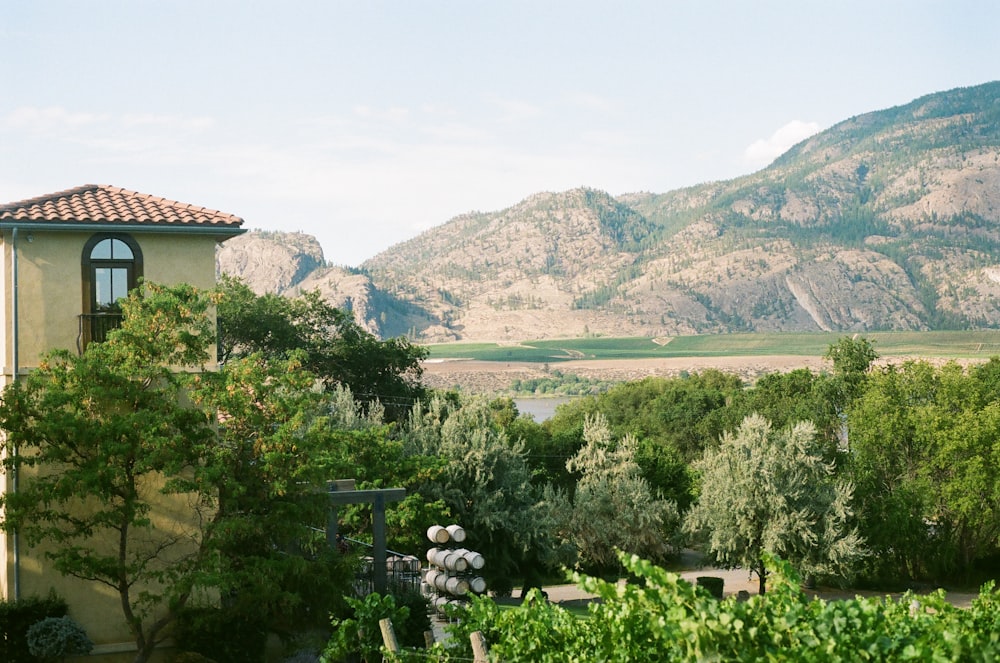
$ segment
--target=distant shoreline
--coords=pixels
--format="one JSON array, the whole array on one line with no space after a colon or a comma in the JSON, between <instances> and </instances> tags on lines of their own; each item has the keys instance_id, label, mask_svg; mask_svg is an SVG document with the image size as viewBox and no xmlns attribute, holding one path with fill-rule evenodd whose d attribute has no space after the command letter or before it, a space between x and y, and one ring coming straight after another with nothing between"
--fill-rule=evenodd
<instances>
[{"instance_id":1,"label":"distant shoreline","mask_svg":"<svg viewBox=\"0 0 1000 663\"><path fill-rule=\"evenodd\" d=\"M464 392L489 394L508 392L516 379L521 381L544 378L557 371L563 374L574 374L583 378L620 382L638 380L648 377L673 377L710 370L739 375L744 382L753 383L763 375L805 368L817 372L832 369L831 363L822 357L797 355L746 355L742 356L647 358L635 359L586 359L555 362L547 366L534 362L511 362L468 359L436 359L423 362L423 383L429 387L440 389L458 388ZM942 364L950 360L965 364L987 361L988 357L977 359L955 359L932 357L924 359L934 364ZM881 363L900 363L921 357L893 356L880 359Z\"/></svg>"},{"instance_id":2,"label":"distant shoreline","mask_svg":"<svg viewBox=\"0 0 1000 663\"><path fill-rule=\"evenodd\" d=\"M818 371L830 368L829 362L819 357L792 355L767 356L689 357L569 360L551 364L548 368L536 362L510 362L467 359L439 359L423 362L424 382L429 387L442 389L457 388L470 393L496 393L508 390L516 380L529 380L548 377L555 371L592 379L624 382L651 377L674 377L713 369L738 375L749 383L767 373L786 372L800 368Z\"/></svg>"}]
</instances>

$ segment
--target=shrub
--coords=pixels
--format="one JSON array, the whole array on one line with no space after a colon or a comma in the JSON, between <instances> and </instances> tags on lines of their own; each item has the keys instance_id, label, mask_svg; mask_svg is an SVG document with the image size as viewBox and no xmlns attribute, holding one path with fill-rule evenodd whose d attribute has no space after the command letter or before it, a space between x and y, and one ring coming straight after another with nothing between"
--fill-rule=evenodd
<instances>
[{"instance_id":1,"label":"shrub","mask_svg":"<svg viewBox=\"0 0 1000 663\"><path fill-rule=\"evenodd\" d=\"M189 652L194 652L220 663L251 663L263 661L267 638L267 629L264 619L213 607L190 607L179 614L175 626L175 641L180 649Z\"/></svg>"},{"instance_id":2,"label":"shrub","mask_svg":"<svg viewBox=\"0 0 1000 663\"><path fill-rule=\"evenodd\" d=\"M373 592L362 599L346 598L354 612L353 618L331 620L333 632L322 659L335 661L354 660L360 656L361 660L371 663L381 660L380 651L383 645L379 620L390 619L397 634L397 639L402 646L406 641L402 635L401 625L408 623L410 607L397 605L396 599L391 595L381 595Z\"/></svg>"},{"instance_id":3,"label":"shrub","mask_svg":"<svg viewBox=\"0 0 1000 663\"><path fill-rule=\"evenodd\" d=\"M27 632L32 625L48 617L60 617L67 614L67 602L51 593L47 598L35 597L28 597L13 601L0 602L0 661L7 663L37 663L37 660L28 649Z\"/></svg>"},{"instance_id":4,"label":"shrub","mask_svg":"<svg viewBox=\"0 0 1000 663\"><path fill-rule=\"evenodd\" d=\"M34 624L28 629L27 636L28 647L31 654L45 661L59 661L68 656L79 656L88 654L93 649L94 645L82 627L71 618L67 616L60 617L48 617Z\"/></svg>"},{"instance_id":5,"label":"shrub","mask_svg":"<svg viewBox=\"0 0 1000 663\"><path fill-rule=\"evenodd\" d=\"M425 646L424 633L431 630L428 601L416 590L394 592L396 605L407 609L408 613L405 619L401 622L393 624L397 639L401 647L421 647Z\"/></svg>"},{"instance_id":6,"label":"shrub","mask_svg":"<svg viewBox=\"0 0 1000 663\"><path fill-rule=\"evenodd\" d=\"M707 576L699 576L697 579L697 586L703 587L710 595L717 599L722 599L724 596L724 579L719 577Z\"/></svg>"}]
</instances>

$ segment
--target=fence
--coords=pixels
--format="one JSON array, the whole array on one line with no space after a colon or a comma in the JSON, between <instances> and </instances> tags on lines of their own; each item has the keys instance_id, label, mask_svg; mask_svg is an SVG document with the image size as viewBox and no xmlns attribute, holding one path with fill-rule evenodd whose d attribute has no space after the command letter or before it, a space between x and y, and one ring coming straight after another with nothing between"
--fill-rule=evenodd
<instances>
[{"instance_id":1,"label":"fence","mask_svg":"<svg viewBox=\"0 0 1000 663\"><path fill-rule=\"evenodd\" d=\"M420 560L412 555L408 555L387 549L385 574L387 589L390 593L394 591L406 591L419 592L421 581L421 567ZM343 539L348 545L357 549L365 550L369 553L361 556L355 574L354 591L357 596L362 597L374 592L376 585L376 570L374 566L374 559L372 555L373 545L359 540L343 537Z\"/></svg>"}]
</instances>

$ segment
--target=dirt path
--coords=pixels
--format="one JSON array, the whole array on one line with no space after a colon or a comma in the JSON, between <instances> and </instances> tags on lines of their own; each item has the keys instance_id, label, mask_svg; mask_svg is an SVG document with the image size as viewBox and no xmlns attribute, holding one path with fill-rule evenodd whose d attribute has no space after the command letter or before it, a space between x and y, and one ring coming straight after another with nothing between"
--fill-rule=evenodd
<instances>
[{"instance_id":1,"label":"dirt path","mask_svg":"<svg viewBox=\"0 0 1000 663\"><path fill-rule=\"evenodd\" d=\"M724 578L724 595L728 597L745 591L752 595L758 594L758 582L756 577L751 578L746 570L738 569L730 570L705 568L680 571L681 577L695 584L698 576L710 576ZM820 587L813 590L806 590L807 595L825 600L852 599L859 596L872 597L890 597L897 600L903 594L887 592ZM571 605L585 603L595 597L571 584L547 586L545 590L551 602ZM957 607L968 608L979 594L965 592L947 592L947 600ZM516 589L512 595L516 598L520 599L520 590Z\"/></svg>"}]
</instances>

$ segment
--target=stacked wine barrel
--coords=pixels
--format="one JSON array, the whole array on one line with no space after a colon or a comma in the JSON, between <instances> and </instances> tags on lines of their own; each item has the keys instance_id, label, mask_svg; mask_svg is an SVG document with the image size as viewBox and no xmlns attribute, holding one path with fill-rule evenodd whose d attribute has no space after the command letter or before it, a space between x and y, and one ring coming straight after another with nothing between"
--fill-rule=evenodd
<instances>
[{"instance_id":1,"label":"stacked wine barrel","mask_svg":"<svg viewBox=\"0 0 1000 663\"><path fill-rule=\"evenodd\" d=\"M422 589L433 605L438 611L443 613L448 605L462 605L470 593L481 594L486 591L486 583L483 577L476 573L486 564L482 554L459 547L466 537L465 529L458 525L450 525L446 527L435 525L427 530L428 539L435 545L427 551L427 559L430 565L425 573Z\"/></svg>"}]
</instances>

